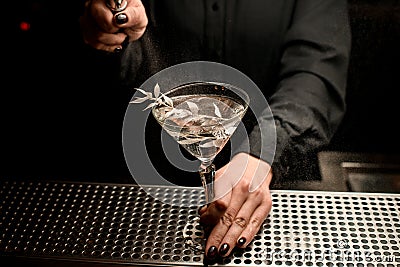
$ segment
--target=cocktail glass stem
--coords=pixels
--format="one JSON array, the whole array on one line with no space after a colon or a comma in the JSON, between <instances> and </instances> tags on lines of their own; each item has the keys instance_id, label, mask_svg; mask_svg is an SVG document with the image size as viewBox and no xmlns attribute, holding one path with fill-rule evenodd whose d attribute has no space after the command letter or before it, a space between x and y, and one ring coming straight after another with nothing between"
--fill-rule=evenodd
<instances>
[{"instance_id":1,"label":"cocktail glass stem","mask_svg":"<svg viewBox=\"0 0 400 267\"><path fill-rule=\"evenodd\" d=\"M208 204L213 201L215 195L214 190L215 169L215 165L211 163L212 164L204 164L204 162L203 162L200 167L199 173L201 178L202 184L205 191L205 199L207 204Z\"/></svg>"}]
</instances>

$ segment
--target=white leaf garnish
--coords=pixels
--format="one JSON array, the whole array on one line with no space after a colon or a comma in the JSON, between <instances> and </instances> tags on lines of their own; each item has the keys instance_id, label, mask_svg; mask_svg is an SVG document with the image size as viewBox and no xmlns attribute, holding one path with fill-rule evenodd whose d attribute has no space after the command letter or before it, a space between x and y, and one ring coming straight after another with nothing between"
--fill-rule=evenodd
<instances>
[{"instance_id":1,"label":"white leaf garnish","mask_svg":"<svg viewBox=\"0 0 400 267\"><path fill-rule=\"evenodd\" d=\"M163 94L161 95L164 100L167 104L168 105L172 107L173 107L173 103L172 99L167 96Z\"/></svg>"},{"instance_id":2,"label":"white leaf garnish","mask_svg":"<svg viewBox=\"0 0 400 267\"><path fill-rule=\"evenodd\" d=\"M219 109L215 104L214 102L213 104L215 108L214 112L216 116L219 116L217 117L222 118L222 116Z\"/></svg>"},{"instance_id":3,"label":"white leaf garnish","mask_svg":"<svg viewBox=\"0 0 400 267\"><path fill-rule=\"evenodd\" d=\"M154 88L154 96L153 98L153 93L144 91L143 89L139 88L135 88L137 91L145 95L145 97L134 97L136 98L128 103L132 103L134 104L138 103L141 103L147 100L151 100L155 101L153 103L148 105L144 110L148 109L155 106L162 105L164 106L173 108L173 100L162 93L161 92L159 84L157 83Z\"/></svg>"},{"instance_id":4,"label":"white leaf garnish","mask_svg":"<svg viewBox=\"0 0 400 267\"><path fill-rule=\"evenodd\" d=\"M136 97L135 100L130 101L129 103L141 103L149 99L148 97L140 97L142 98Z\"/></svg>"},{"instance_id":5,"label":"white leaf garnish","mask_svg":"<svg viewBox=\"0 0 400 267\"><path fill-rule=\"evenodd\" d=\"M143 111L153 107L157 105L157 103L153 103L149 104L145 109L144 107Z\"/></svg>"},{"instance_id":6,"label":"white leaf garnish","mask_svg":"<svg viewBox=\"0 0 400 267\"><path fill-rule=\"evenodd\" d=\"M186 101L187 104L190 110L194 116L198 116L199 107L195 103L190 101Z\"/></svg>"},{"instance_id":7,"label":"white leaf garnish","mask_svg":"<svg viewBox=\"0 0 400 267\"><path fill-rule=\"evenodd\" d=\"M154 94L155 98L158 98L160 94L160 87L158 83L157 83L154 88Z\"/></svg>"},{"instance_id":8,"label":"white leaf garnish","mask_svg":"<svg viewBox=\"0 0 400 267\"><path fill-rule=\"evenodd\" d=\"M148 97L148 98L152 98L153 96L151 92L147 92L142 89L138 88L135 89Z\"/></svg>"}]
</instances>

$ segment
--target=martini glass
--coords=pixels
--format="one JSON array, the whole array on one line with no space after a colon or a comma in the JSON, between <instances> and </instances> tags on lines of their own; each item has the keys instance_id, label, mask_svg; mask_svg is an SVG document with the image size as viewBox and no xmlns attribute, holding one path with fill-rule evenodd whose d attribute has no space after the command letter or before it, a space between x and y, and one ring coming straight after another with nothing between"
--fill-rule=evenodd
<instances>
[{"instance_id":1,"label":"martini glass","mask_svg":"<svg viewBox=\"0 0 400 267\"><path fill-rule=\"evenodd\" d=\"M170 135L185 149L200 161L200 164L198 172L204 189L206 205L212 202L215 196L214 192L215 168L213 161L218 154L228 142L240 123L248 108L249 101L249 97L245 91L229 84L209 82L193 82L176 87L164 94L168 99L167 103L154 105L151 112L156 120L166 132ZM199 224L199 216L187 223L183 231L183 236L185 241L185 245L191 249L196 253L204 253L204 249L205 241L204 232L198 234L192 230L202 228Z\"/></svg>"},{"instance_id":2,"label":"martini glass","mask_svg":"<svg viewBox=\"0 0 400 267\"><path fill-rule=\"evenodd\" d=\"M210 82L193 82L176 87L163 94L169 98L169 105L157 105L152 108L152 114L156 120L166 132L170 135L186 150L200 161L199 174L205 193L205 200L208 205L214 198L214 190L215 168L213 161L218 154L228 142L230 138L237 128L248 108L249 101L249 97L245 91L230 84Z\"/></svg>"}]
</instances>

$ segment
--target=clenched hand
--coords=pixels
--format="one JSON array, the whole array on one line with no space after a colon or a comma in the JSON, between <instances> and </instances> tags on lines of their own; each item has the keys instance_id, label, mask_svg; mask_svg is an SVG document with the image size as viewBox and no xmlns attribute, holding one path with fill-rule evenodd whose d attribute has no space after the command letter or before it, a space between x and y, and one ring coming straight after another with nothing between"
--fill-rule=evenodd
<instances>
[{"instance_id":1,"label":"clenched hand","mask_svg":"<svg viewBox=\"0 0 400 267\"><path fill-rule=\"evenodd\" d=\"M96 49L109 52L113 52L121 50L124 41L132 42L140 38L145 31L148 23L148 19L143 5L140 0L123 0L128 3L125 9L114 14L107 5L105 0L88 0L85 4L85 10L80 19L80 24L84 42Z\"/></svg>"}]
</instances>

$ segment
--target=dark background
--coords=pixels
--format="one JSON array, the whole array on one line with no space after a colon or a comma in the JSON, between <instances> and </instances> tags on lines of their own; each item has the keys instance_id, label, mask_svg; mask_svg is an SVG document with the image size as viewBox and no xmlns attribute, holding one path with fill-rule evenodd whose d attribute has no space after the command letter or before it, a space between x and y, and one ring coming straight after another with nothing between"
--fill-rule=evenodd
<instances>
[{"instance_id":1,"label":"dark background","mask_svg":"<svg viewBox=\"0 0 400 267\"><path fill-rule=\"evenodd\" d=\"M26 1L13 2L13 12L8 12L7 29L3 38L3 84L0 95L1 103L0 177L15 179L51 179L108 182L133 182L123 158L121 136L123 118L127 103L134 92L121 92L112 84L104 83L102 77L113 73L95 73L80 61L82 50L78 21L81 4L58 1ZM400 54L400 1L390 0L349 0L352 35L352 52L349 72L347 101L348 110L342 124L327 150L337 151L369 153L399 154L400 144L398 127L400 110L398 98L400 87L400 70L399 66ZM31 27L27 30L21 29L21 23L26 23ZM107 64L112 62L103 61L98 64Z\"/></svg>"}]
</instances>

